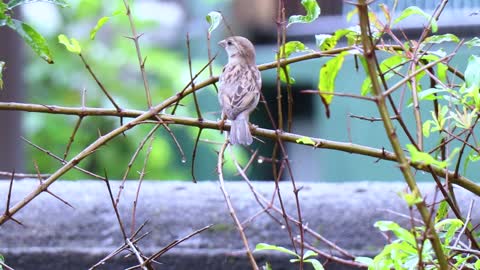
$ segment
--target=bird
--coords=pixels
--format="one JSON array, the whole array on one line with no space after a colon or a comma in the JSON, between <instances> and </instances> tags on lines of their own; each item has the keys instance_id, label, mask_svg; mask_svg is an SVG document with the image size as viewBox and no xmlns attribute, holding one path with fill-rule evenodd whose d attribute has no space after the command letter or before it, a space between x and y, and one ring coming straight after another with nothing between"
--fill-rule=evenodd
<instances>
[{"instance_id":1,"label":"bird","mask_svg":"<svg viewBox=\"0 0 480 270\"><path fill-rule=\"evenodd\" d=\"M250 113L255 109L260 99L262 81L260 72L255 62L255 49L253 45L247 38L239 36L231 36L217 43L226 50L228 57L228 63L225 65L219 78L218 98L222 111L222 122L225 118L230 120L231 126L229 134L229 142L233 145L237 144L242 145L248 145L252 144L253 140L250 129L249 122Z\"/></svg>"}]
</instances>

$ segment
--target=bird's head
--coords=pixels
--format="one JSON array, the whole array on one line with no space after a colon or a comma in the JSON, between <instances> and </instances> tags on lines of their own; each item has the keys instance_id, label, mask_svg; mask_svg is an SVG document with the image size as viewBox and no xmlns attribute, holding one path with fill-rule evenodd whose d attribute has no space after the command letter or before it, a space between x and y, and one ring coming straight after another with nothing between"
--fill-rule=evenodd
<instances>
[{"instance_id":1,"label":"bird's head","mask_svg":"<svg viewBox=\"0 0 480 270\"><path fill-rule=\"evenodd\" d=\"M239 36L233 36L225 39L219 42L218 44L225 49L228 55L229 59L229 63L240 63L255 64L255 49L252 43L246 38Z\"/></svg>"}]
</instances>

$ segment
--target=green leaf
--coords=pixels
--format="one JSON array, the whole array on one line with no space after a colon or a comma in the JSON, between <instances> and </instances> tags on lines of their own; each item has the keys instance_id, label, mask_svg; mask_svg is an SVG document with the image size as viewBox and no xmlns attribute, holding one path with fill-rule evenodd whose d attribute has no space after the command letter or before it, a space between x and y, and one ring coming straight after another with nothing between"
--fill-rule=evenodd
<instances>
[{"instance_id":1,"label":"green leaf","mask_svg":"<svg viewBox=\"0 0 480 270\"><path fill-rule=\"evenodd\" d=\"M4 89L3 88L3 70L5 66L5 62L1 61L0 62L0 90Z\"/></svg>"},{"instance_id":2,"label":"green leaf","mask_svg":"<svg viewBox=\"0 0 480 270\"><path fill-rule=\"evenodd\" d=\"M289 18L287 26L288 28L291 24L298 23L309 23L317 19L321 12L321 10L316 0L302 0L301 3L305 9L307 14L305 15L293 15Z\"/></svg>"},{"instance_id":3,"label":"green leaf","mask_svg":"<svg viewBox=\"0 0 480 270\"><path fill-rule=\"evenodd\" d=\"M451 117L454 121L456 126L463 129L469 129L472 127L474 119L477 114L477 110L476 107L473 111L469 112L468 112L464 106L463 108L463 112L459 112L459 111L455 109L455 112L450 112Z\"/></svg>"},{"instance_id":4,"label":"green leaf","mask_svg":"<svg viewBox=\"0 0 480 270\"><path fill-rule=\"evenodd\" d=\"M434 95L445 92L449 93L447 92L449 91L443 88L428 88L430 89L426 89L419 92L418 95L419 100L427 100L431 101L441 99L443 99L443 97L439 95Z\"/></svg>"},{"instance_id":5,"label":"green leaf","mask_svg":"<svg viewBox=\"0 0 480 270\"><path fill-rule=\"evenodd\" d=\"M479 270L480 268L480 259L477 259L474 265L475 269L475 270Z\"/></svg>"},{"instance_id":6,"label":"green leaf","mask_svg":"<svg viewBox=\"0 0 480 270\"><path fill-rule=\"evenodd\" d=\"M355 262L357 262L365 264L368 266L369 266L373 263L373 259L368 257L355 257Z\"/></svg>"},{"instance_id":7,"label":"green leaf","mask_svg":"<svg viewBox=\"0 0 480 270\"><path fill-rule=\"evenodd\" d=\"M12 25L14 29L32 49L33 51L43 59L50 64L53 64L53 61L51 53L46 41L45 38L29 25L21 21L13 19L13 25Z\"/></svg>"},{"instance_id":8,"label":"green leaf","mask_svg":"<svg viewBox=\"0 0 480 270\"><path fill-rule=\"evenodd\" d=\"M408 243L413 246L415 246L416 241L414 235L409 231L403 228L398 224L392 221L378 221L373 225L376 227L380 230L383 231L392 231L398 239L402 240Z\"/></svg>"},{"instance_id":9,"label":"green leaf","mask_svg":"<svg viewBox=\"0 0 480 270\"><path fill-rule=\"evenodd\" d=\"M67 7L68 5L66 1L62 0L11 0L8 4L8 9L12 9L20 5L32 3L37 2L45 2L61 6L62 7Z\"/></svg>"},{"instance_id":10,"label":"green leaf","mask_svg":"<svg viewBox=\"0 0 480 270\"><path fill-rule=\"evenodd\" d=\"M480 38L476 37L474 37L474 38L464 43L470 48L473 47L480 47Z\"/></svg>"},{"instance_id":11,"label":"green leaf","mask_svg":"<svg viewBox=\"0 0 480 270\"><path fill-rule=\"evenodd\" d=\"M350 22L354 15L356 15L358 13L358 9L357 7L353 7L355 8L353 9L347 13L346 19L348 23L349 22Z\"/></svg>"},{"instance_id":12,"label":"green leaf","mask_svg":"<svg viewBox=\"0 0 480 270\"><path fill-rule=\"evenodd\" d=\"M420 15L426 18L431 25L432 32L435 33L439 30L438 29L437 21L433 19L432 18L429 14L425 13L422 9L416 6L411 6L402 11L402 12L399 17L394 20L394 24L395 24L412 15Z\"/></svg>"},{"instance_id":13,"label":"green leaf","mask_svg":"<svg viewBox=\"0 0 480 270\"><path fill-rule=\"evenodd\" d=\"M11 16L10 15L5 13L7 8L7 6L5 3L1 2L0 3L0 27L7 25L13 29L15 29L14 28Z\"/></svg>"},{"instance_id":14,"label":"green leaf","mask_svg":"<svg viewBox=\"0 0 480 270\"><path fill-rule=\"evenodd\" d=\"M467 67L465 71L465 78L466 86L469 87L480 87L480 74L478 71L480 68L480 57L475 55L471 55L468 59L468 62Z\"/></svg>"},{"instance_id":15,"label":"green leaf","mask_svg":"<svg viewBox=\"0 0 480 270\"><path fill-rule=\"evenodd\" d=\"M316 45L321 51L329 50L334 48L336 45L338 40L337 36L333 36L328 34L318 34L320 35L315 35Z\"/></svg>"},{"instance_id":16,"label":"green leaf","mask_svg":"<svg viewBox=\"0 0 480 270\"><path fill-rule=\"evenodd\" d=\"M437 75L439 79L443 82L446 82L447 78L447 76L448 66L442 63L438 63L437 66Z\"/></svg>"},{"instance_id":17,"label":"green leaf","mask_svg":"<svg viewBox=\"0 0 480 270\"><path fill-rule=\"evenodd\" d=\"M96 35L96 34L100 29L110 18L109 16L107 16L100 18L97 22L97 23L93 29L91 30L90 35L90 39L93 40L95 39Z\"/></svg>"},{"instance_id":18,"label":"green leaf","mask_svg":"<svg viewBox=\"0 0 480 270\"><path fill-rule=\"evenodd\" d=\"M468 157L470 161L475 162L479 161L480 159L480 155L477 155L475 151L473 149L471 152L472 155L469 155Z\"/></svg>"},{"instance_id":19,"label":"green leaf","mask_svg":"<svg viewBox=\"0 0 480 270\"><path fill-rule=\"evenodd\" d=\"M295 257L299 258L299 254L298 256L295 252L280 246L277 246L264 243L260 243L256 245L254 252L256 251L260 251L267 250L277 251L295 256Z\"/></svg>"},{"instance_id":20,"label":"green leaf","mask_svg":"<svg viewBox=\"0 0 480 270\"><path fill-rule=\"evenodd\" d=\"M209 35L210 34L218 27L222 20L222 14L216 11L211 11L213 12L208 13L206 17L206 19L210 26L208 30Z\"/></svg>"},{"instance_id":21,"label":"green leaf","mask_svg":"<svg viewBox=\"0 0 480 270\"><path fill-rule=\"evenodd\" d=\"M436 35L432 36L426 38L423 43L438 44L445 42L453 42L457 43L460 41L458 37L456 35L447 33L447 34L440 35Z\"/></svg>"},{"instance_id":22,"label":"green leaf","mask_svg":"<svg viewBox=\"0 0 480 270\"><path fill-rule=\"evenodd\" d=\"M290 41L280 48L279 55L280 53L280 58L288 58L292 53L297 52L305 51L307 48L302 42L298 41ZM279 74L280 79L281 81L287 83L292 84L296 83L294 78L290 76L290 67L291 66L287 65L284 67L280 67ZM278 56L274 57L277 61L278 57Z\"/></svg>"},{"instance_id":23,"label":"green leaf","mask_svg":"<svg viewBox=\"0 0 480 270\"><path fill-rule=\"evenodd\" d=\"M324 270L324 268L322 264L316 259L308 259L303 261L306 263L310 263L313 266L314 270Z\"/></svg>"},{"instance_id":24,"label":"green leaf","mask_svg":"<svg viewBox=\"0 0 480 270\"><path fill-rule=\"evenodd\" d=\"M417 195L419 194L412 193L402 192L398 194L404 199L408 206L413 206L417 204L422 202L423 200L422 198Z\"/></svg>"},{"instance_id":25,"label":"green leaf","mask_svg":"<svg viewBox=\"0 0 480 270\"><path fill-rule=\"evenodd\" d=\"M390 79L401 70L404 64L408 61L404 56L395 54L388 58L387 58L380 63L380 69L383 74L386 81ZM361 95L365 96L371 92L372 88L371 81L371 77L366 77L362 84L361 91ZM362 65L366 72L367 68L367 64L363 58L360 58Z\"/></svg>"},{"instance_id":26,"label":"green leaf","mask_svg":"<svg viewBox=\"0 0 480 270\"><path fill-rule=\"evenodd\" d=\"M310 258L310 257L314 257L318 256L318 253L315 252L311 250L307 250L304 254L303 256L304 260Z\"/></svg>"},{"instance_id":27,"label":"green leaf","mask_svg":"<svg viewBox=\"0 0 480 270\"><path fill-rule=\"evenodd\" d=\"M428 138L430 134L431 130L431 126L433 121L432 120L429 120L425 121L422 125L422 133L424 137Z\"/></svg>"},{"instance_id":28,"label":"green leaf","mask_svg":"<svg viewBox=\"0 0 480 270\"><path fill-rule=\"evenodd\" d=\"M439 231L443 230L447 232L444 233L444 246L448 246L455 235L456 232L464 225L463 221L462 221L458 219L445 219L435 224L435 228L438 232Z\"/></svg>"},{"instance_id":29,"label":"green leaf","mask_svg":"<svg viewBox=\"0 0 480 270\"><path fill-rule=\"evenodd\" d=\"M427 120L422 126L422 130L425 137L429 137L430 132L441 131L443 128L447 119L446 116L449 111L449 110L448 106L445 106L439 105L439 113L438 118L435 112L436 111L431 111L432 120Z\"/></svg>"},{"instance_id":30,"label":"green leaf","mask_svg":"<svg viewBox=\"0 0 480 270\"><path fill-rule=\"evenodd\" d=\"M447 201L443 200L445 201L441 201L436 214L435 219L435 224L436 224L441 220L445 219L447 217L448 213L448 205Z\"/></svg>"},{"instance_id":31,"label":"green leaf","mask_svg":"<svg viewBox=\"0 0 480 270\"><path fill-rule=\"evenodd\" d=\"M78 41L74 38L72 38L69 40L67 36L63 34L58 35L58 39L59 43L64 45L67 49L69 51L76 54L80 54L81 52L81 47Z\"/></svg>"},{"instance_id":32,"label":"green leaf","mask_svg":"<svg viewBox=\"0 0 480 270\"><path fill-rule=\"evenodd\" d=\"M302 137L298 139L297 138L296 142L299 143L307 145L315 145L315 143L311 138L307 137Z\"/></svg>"},{"instance_id":33,"label":"green leaf","mask_svg":"<svg viewBox=\"0 0 480 270\"><path fill-rule=\"evenodd\" d=\"M280 67L279 73L279 77L282 82L290 84L295 84L296 80L291 76L290 75L290 67L291 66L287 65L284 67Z\"/></svg>"},{"instance_id":34,"label":"green leaf","mask_svg":"<svg viewBox=\"0 0 480 270\"><path fill-rule=\"evenodd\" d=\"M0 18L4 18L5 16L4 12L5 14L5 12L8 8L7 4L6 4L2 2L0 2Z\"/></svg>"},{"instance_id":35,"label":"green leaf","mask_svg":"<svg viewBox=\"0 0 480 270\"><path fill-rule=\"evenodd\" d=\"M431 156L430 154L417 150L415 146L411 144L407 144L406 146L411 156L412 163L413 162L415 162L420 163L427 166L428 165L432 165L436 166L440 168L444 168L449 164L445 161L440 161Z\"/></svg>"},{"instance_id":36,"label":"green leaf","mask_svg":"<svg viewBox=\"0 0 480 270\"><path fill-rule=\"evenodd\" d=\"M356 43L354 42L359 38L360 34L360 33L354 30L354 28L350 27L351 28L341 29L340 29L334 32L334 36L337 43L344 35L347 39L347 43L348 45L352 45Z\"/></svg>"},{"instance_id":37,"label":"green leaf","mask_svg":"<svg viewBox=\"0 0 480 270\"><path fill-rule=\"evenodd\" d=\"M285 45L280 47L280 52L279 50L280 56L280 58L288 58L292 53L305 51L307 48L302 42L298 41L292 41L285 43Z\"/></svg>"},{"instance_id":38,"label":"green leaf","mask_svg":"<svg viewBox=\"0 0 480 270\"><path fill-rule=\"evenodd\" d=\"M333 93L335 89L335 80L337 76L339 71L343 64L345 55L349 53L343 52L333 58L327 61L324 66L320 70L319 77L318 90L322 92ZM326 105L330 104L334 96L330 94L320 93L323 101Z\"/></svg>"},{"instance_id":39,"label":"green leaf","mask_svg":"<svg viewBox=\"0 0 480 270\"><path fill-rule=\"evenodd\" d=\"M380 7L383 13L387 24L390 24L391 22L391 13L387 5L383 4L379 4Z\"/></svg>"}]
</instances>

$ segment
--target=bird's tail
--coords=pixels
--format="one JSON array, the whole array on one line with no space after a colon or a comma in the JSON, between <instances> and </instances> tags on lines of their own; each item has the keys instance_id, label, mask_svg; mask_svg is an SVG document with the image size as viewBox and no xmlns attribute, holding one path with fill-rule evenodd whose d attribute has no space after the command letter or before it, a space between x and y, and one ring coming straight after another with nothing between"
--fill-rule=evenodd
<instances>
[{"instance_id":1,"label":"bird's tail","mask_svg":"<svg viewBox=\"0 0 480 270\"><path fill-rule=\"evenodd\" d=\"M231 127L229 136L229 140L232 145L237 144L246 145L250 145L253 141L248 122L246 119L238 119L231 121Z\"/></svg>"}]
</instances>

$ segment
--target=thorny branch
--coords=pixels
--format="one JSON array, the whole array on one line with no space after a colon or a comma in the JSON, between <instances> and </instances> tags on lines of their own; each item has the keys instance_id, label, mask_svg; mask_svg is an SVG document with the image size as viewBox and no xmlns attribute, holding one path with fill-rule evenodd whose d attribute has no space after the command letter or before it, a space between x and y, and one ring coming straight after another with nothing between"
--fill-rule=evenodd
<instances>
[{"instance_id":1,"label":"thorny branch","mask_svg":"<svg viewBox=\"0 0 480 270\"><path fill-rule=\"evenodd\" d=\"M288 132L283 131L282 87L278 74L283 69L289 81L285 66L289 64L327 56L332 56L345 51L358 50L357 46L344 47L321 52L314 52L287 59L280 57L286 53L279 50L286 44L285 15L285 0L279 0L277 23L278 28L277 53L277 61L258 66L260 70L277 68L277 103L278 119L274 120L264 98L262 98L272 122L273 129L254 128L252 134L273 140L276 144L271 158L277 184L273 196L278 195L280 209L274 205L274 196L270 202L256 191L246 176L244 170L236 163L239 172L250 186L255 198L262 209L246 223L263 213L268 213L278 224L283 222L271 215L272 210L282 215L287 226L295 251L297 242L300 248L300 258L303 258L304 246L315 251L328 260L359 267L367 267L362 264L326 253L304 241L304 232L310 234L348 258L355 258L351 254L332 243L303 224L298 195L301 188L297 188L283 142L300 144L299 139L307 137L311 139L313 148L322 148L359 154L397 162L413 194L421 197L410 167L432 173L440 191L458 218L462 217L452 193L448 194L438 177L446 178L448 187L452 182L480 196L480 186L459 174L459 166L463 152L467 146L478 151L469 141L471 136L475 142L474 130L480 115L476 115L475 122L463 140L452 132L442 131L449 134L452 138L442 142L442 149L451 140L456 139L463 144L454 172L445 169L412 161L403 153L391 120L398 121L404 132L418 149L423 150L423 136L421 130L422 121L416 87L418 83L415 76L421 72L427 72L434 82L435 78L431 69L438 64L448 62L456 52L450 54L426 64L418 60L417 55L424 54L418 46L414 46L413 57L410 62L409 75L404 77L391 87L387 87L384 76L380 71L374 50L406 50L400 41L394 46L374 44L371 37L366 7L371 1L360 0L357 6L359 11L362 33L363 53L368 64L369 76L372 80L374 96L370 97L349 94L320 92L316 90L305 90L303 93L328 94L376 102L381 118L353 117L371 121L382 121L393 148L393 152L350 143L332 141L291 133L293 100L290 83L286 85L288 98L287 128ZM212 62L215 56L211 57L210 46L210 35L208 35L208 47L209 63L193 76L191 63L189 39L187 34L187 43L190 77L190 81L183 90L153 107L145 69L146 58L142 57L139 44L139 39L128 2L123 0L128 16L145 89L148 111L121 109L109 94L93 72L82 55L80 56L86 68L116 109L89 108L82 102L81 108L0 102L0 110L11 110L68 115L75 115L79 117L68 144L63 159L27 141L35 147L62 162L63 166L51 175L41 175L37 168L40 185L23 200L10 208L10 199L13 183L14 173L0 173L11 176L10 186L5 213L0 216L0 225L10 219L21 224L11 217L42 192L47 192L59 198L48 190L49 186L70 169L75 168L105 181L107 185L112 203L125 241L123 245L96 265L92 269L124 250L130 250L136 257L139 264L133 268L151 269L150 263L176 245L205 230L208 226L172 243L147 259L135 244L146 235L136 238L143 225L134 233L135 209L132 215L132 237L127 237L117 206L123 186L123 182L115 202L107 179L80 168L76 165L110 140L136 126L142 124L157 124L140 144L125 172L125 180L134 161L146 142L150 139L149 154L154 132L161 126L165 127L174 139L183 155L182 149L168 126L172 124L199 127L193 158L203 129L221 129L218 122L204 120L197 100L196 91L215 83L219 78L212 76ZM83 119L90 116L109 116L134 118L130 123L124 124L99 138L70 160L66 161L70 146ZM411 84L416 128L416 140L411 136L390 95L405 85L409 80ZM427 238L431 240L439 262L440 269L447 269L448 265L441 251L441 246L433 226L434 204L428 210L423 200L417 207L427 228L419 244L419 256ZM258 269L244 231L244 224L238 219L225 187L222 169L224 152L228 143L224 143L219 153L217 167L221 188L231 215L239 231L253 269ZM291 178L297 206L297 220L288 214L283 207L278 182L285 168ZM181 100L192 93L198 118L179 117L175 115L175 110ZM470 238L473 246L478 246L469 226L471 207L460 235L464 233ZM199 83L194 81L208 66L211 78ZM442 0L431 19L436 21L448 1ZM142 179L145 173L147 155L140 176L140 180L134 205L136 207ZM297 225L300 233L300 240L293 237L289 222ZM447 65L449 72L463 80L465 76L452 67ZM431 30L429 24L423 31L418 43L422 42ZM160 113L171 106L175 106L171 115ZM459 235L452 250L460 250L456 247L460 239ZM300 259L300 269L303 269L303 259ZM194 165L192 161L192 172L194 180ZM476 255L475 251L462 250ZM389 109L393 109L394 115L389 114ZM249 163L255 158L256 150ZM9 269L6 265L0 262L4 268ZM387 34L393 35L388 28ZM392 107L388 108L387 100ZM226 124L225 129L231 128Z\"/></svg>"}]
</instances>

